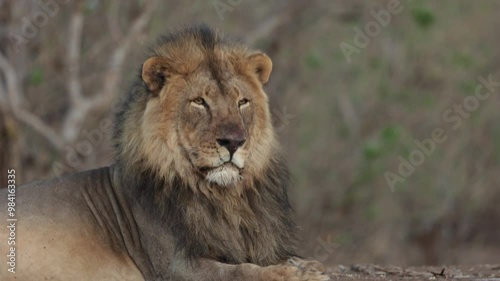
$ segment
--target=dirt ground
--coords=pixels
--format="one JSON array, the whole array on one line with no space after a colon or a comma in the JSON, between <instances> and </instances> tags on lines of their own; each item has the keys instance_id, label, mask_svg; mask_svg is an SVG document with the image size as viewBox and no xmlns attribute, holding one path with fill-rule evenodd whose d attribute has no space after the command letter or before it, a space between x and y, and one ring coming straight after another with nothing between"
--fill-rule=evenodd
<instances>
[{"instance_id":1,"label":"dirt ground","mask_svg":"<svg viewBox=\"0 0 500 281\"><path fill-rule=\"evenodd\" d=\"M457 266L432 266L410 267L383 266L366 264L357 264L349 266L338 265L327 269L332 280L421 280L487 280L491 281L496 280L500 280L500 265Z\"/></svg>"}]
</instances>

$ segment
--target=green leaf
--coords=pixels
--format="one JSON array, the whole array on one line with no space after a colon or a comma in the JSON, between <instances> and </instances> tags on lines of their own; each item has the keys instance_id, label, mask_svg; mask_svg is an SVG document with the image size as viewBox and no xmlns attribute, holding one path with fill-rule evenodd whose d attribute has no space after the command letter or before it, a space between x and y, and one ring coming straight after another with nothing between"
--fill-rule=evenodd
<instances>
[{"instance_id":1,"label":"green leaf","mask_svg":"<svg viewBox=\"0 0 500 281\"><path fill-rule=\"evenodd\" d=\"M366 160L373 160L377 158L381 155L382 151L382 148L379 142L375 141L370 141L366 143L365 143L363 147L363 154Z\"/></svg>"},{"instance_id":2,"label":"green leaf","mask_svg":"<svg viewBox=\"0 0 500 281\"><path fill-rule=\"evenodd\" d=\"M414 20L420 28L425 29L429 28L435 21L435 17L433 11L430 11L432 10L426 8L420 7L421 8L416 8L412 10L412 15Z\"/></svg>"},{"instance_id":3,"label":"green leaf","mask_svg":"<svg viewBox=\"0 0 500 281\"><path fill-rule=\"evenodd\" d=\"M43 83L44 78L43 75L43 71L39 68L35 68L33 69L32 69L30 74L29 77L29 84L36 86L38 86L42 83Z\"/></svg>"},{"instance_id":4,"label":"green leaf","mask_svg":"<svg viewBox=\"0 0 500 281\"><path fill-rule=\"evenodd\" d=\"M321 67L322 63L321 61L321 57L317 54L313 53L311 53L307 55L305 59L306 59L306 63L309 67L313 69L317 69Z\"/></svg>"}]
</instances>

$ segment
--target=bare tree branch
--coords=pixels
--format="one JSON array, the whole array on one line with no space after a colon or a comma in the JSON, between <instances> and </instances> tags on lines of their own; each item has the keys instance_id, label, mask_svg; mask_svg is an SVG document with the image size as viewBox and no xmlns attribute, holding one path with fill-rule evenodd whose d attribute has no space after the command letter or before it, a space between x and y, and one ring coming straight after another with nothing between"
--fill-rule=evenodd
<instances>
[{"instance_id":1,"label":"bare tree branch","mask_svg":"<svg viewBox=\"0 0 500 281\"><path fill-rule=\"evenodd\" d=\"M254 30L249 32L249 35L246 36L247 40L250 44L254 44L260 40L264 38L272 38L276 31L285 25L296 19L297 15L307 8L308 5L311 6L311 1L296 1L288 4L286 10L281 10L279 14L268 18L268 19L261 22Z\"/></svg>"},{"instance_id":2,"label":"bare tree branch","mask_svg":"<svg viewBox=\"0 0 500 281\"><path fill-rule=\"evenodd\" d=\"M58 150L62 150L64 147L64 142L52 128L46 124L38 117L22 107L22 93L20 89L16 71L4 56L0 53L0 70L4 73L6 85L0 85L4 89L0 89L0 93L5 94L7 91L8 102L6 107L16 119L26 124L48 140L51 145Z\"/></svg>"},{"instance_id":3,"label":"bare tree branch","mask_svg":"<svg viewBox=\"0 0 500 281\"><path fill-rule=\"evenodd\" d=\"M119 10L121 6L122 3L118 2L111 2L110 4L109 13L107 19L108 26L110 34L113 39L114 40L118 40L124 36L122 29L120 27L119 21L118 19L120 18L119 14Z\"/></svg>"},{"instance_id":4,"label":"bare tree branch","mask_svg":"<svg viewBox=\"0 0 500 281\"><path fill-rule=\"evenodd\" d=\"M108 70L104 77L103 89L104 89L102 94L96 96L92 103L96 106L102 105L106 106L111 103L117 92L122 76L121 74L124 62L130 47L144 29L149 21L154 10L159 0L153 0L146 2L146 6L142 14L136 18L134 22L132 23L128 34L118 43L118 47L113 54L108 65Z\"/></svg>"},{"instance_id":5,"label":"bare tree branch","mask_svg":"<svg viewBox=\"0 0 500 281\"><path fill-rule=\"evenodd\" d=\"M1 110L5 111L7 106L7 102L5 90L1 88L4 86L0 84L0 110Z\"/></svg>"},{"instance_id":6,"label":"bare tree branch","mask_svg":"<svg viewBox=\"0 0 500 281\"><path fill-rule=\"evenodd\" d=\"M154 10L157 4L158 0L154 0L145 2L145 7L141 15L136 18L131 25L128 34L117 43L117 47L113 53L108 63L108 69L104 75L103 80L103 86L102 91L87 99L77 107L70 109L63 125L63 137L68 142L74 142L83 126L83 122L90 112L99 110L110 105L116 94L121 81L123 66L131 45L144 29L149 21Z\"/></svg>"},{"instance_id":7,"label":"bare tree branch","mask_svg":"<svg viewBox=\"0 0 500 281\"><path fill-rule=\"evenodd\" d=\"M145 28L159 0L145 1L144 10L132 23L128 33L117 43L117 47L111 56L108 65L108 69L104 75L102 91L90 98L84 97L80 77L81 51L84 17L81 10L75 12L69 26L66 63L69 75L67 84L70 106L64 119L61 133L60 135L36 115L23 108L22 95L16 71L5 57L0 54L0 70L4 73L5 85L0 85L0 106L11 112L14 117L32 128L45 138L58 150L62 150L65 144L74 142L77 138L85 120L91 112L101 109L110 105L118 90L121 80L123 65L131 46L135 40Z\"/></svg>"},{"instance_id":8,"label":"bare tree branch","mask_svg":"<svg viewBox=\"0 0 500 281\"><path fill-rule=\"evenodd\" d=\"M0 80L0 110L6 111L8 106L8 99L6 85L4 85L3 81ZM1 76L0 78L1 80Z\"/></svg>"},{"instance_id":9,"label":"bare tree branch","mask_svg":"<svg viewBox=\"0 0 500 281\"><path fill-rule=\"evenodd\" d=\"M90 107L89 100L84 98L82 91L82 87L80 79L81 42L82 42L84 16L81 9L78 9L73 15L69 26L67 51L66 68L68 69L69 77L67 85L70 99L70 107L63 123L62 137L66 141L70 143L74 142L78 136L80 129L76 126L82 123Z\"/></svg>"},{"instance_id":10,"label":"bare tree branch","mask_svg":"<svg viewBox=\"0 0 500 281\"><path fill-rule=\"evenodd\" d=\"M254 44L263 38L269 38L274 32L277 29L285 23L290 21L291 17L290 13L282 13L279 15L274 17L270 17L266 20L261 23L257 28L250 32L248 36L246 36L247 40L250 44Z\"/></svg>"},{"instance_id":11,"label":"bare tree branch","mask_svg":"<svg viewBox=\"0 0 500 281\"><path fill-rule=\"evenodd\" d=\"M73 15L69 26L67 52L67 67L69 71L68 88L70 98L73 105L78 105L78 103L82 102L82 88L79 76L80 68L81 47L83 26L84 18L83 14L80 9L76 11Z\"/></svg>"},{"instance_id":12,"label":"bare tree branch","mask_svg":"<svg viewBox=\"0 0 500 281\"><path fill-rule=\"evenodd\" d=\"M12 65L8 62L7 58L0 54L0 68L3 71L6 84L5 89L7 93L8 99L12 107L19 107L21 104L21 97L19 87L19 83L17 77L16 72Z\"/></svg>"}]
</instances>

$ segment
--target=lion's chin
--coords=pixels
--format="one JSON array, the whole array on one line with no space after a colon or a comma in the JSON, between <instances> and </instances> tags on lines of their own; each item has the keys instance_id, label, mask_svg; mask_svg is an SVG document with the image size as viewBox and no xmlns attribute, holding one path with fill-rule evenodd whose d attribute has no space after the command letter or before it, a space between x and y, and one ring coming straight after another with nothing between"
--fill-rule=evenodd
<instances>
[{"instance_id":1,"label":"lion's chin","mask_svg":"<svg viewBox=\"0 0 500 281\"><path fill-rule=\"evenodd\" d=\"M206 174L205 179L211 183L217 184L221 186L230 186L236 183L241 180L240 170L233 164L227 163L215 168L208 170Z\"/></svg>"}]
</instances>

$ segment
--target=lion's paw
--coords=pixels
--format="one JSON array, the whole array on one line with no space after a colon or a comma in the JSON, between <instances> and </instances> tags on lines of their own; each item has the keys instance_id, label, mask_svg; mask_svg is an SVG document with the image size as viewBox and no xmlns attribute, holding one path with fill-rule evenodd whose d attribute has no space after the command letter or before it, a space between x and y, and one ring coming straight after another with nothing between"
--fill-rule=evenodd
<instances>
[{"instance_id":1,"label":"lion's paw","mask_svg":"<svg viewBox=\"0 0 500 281\"><path fill-rule=\"evenodd\" d=\"M307 260L301 259L297 257L292 257L287 260L287 264L295 266L306 271L314 271L325 272L326 270L325 266L320 262L316 260Z\"/></svg>"},{"instance_id":2,"label":"lion's paw","mask_svg":"<svg viewBox=\"0 0 500 281\"><path fill-rule=\"evenodd\" d=\"M331 279L318 270L301 268L297 266L291 265L277 265L275 266L270 266L265 268L261 275L261 280L264 281L327 281Z\"/></svg>"}]
</instances>

